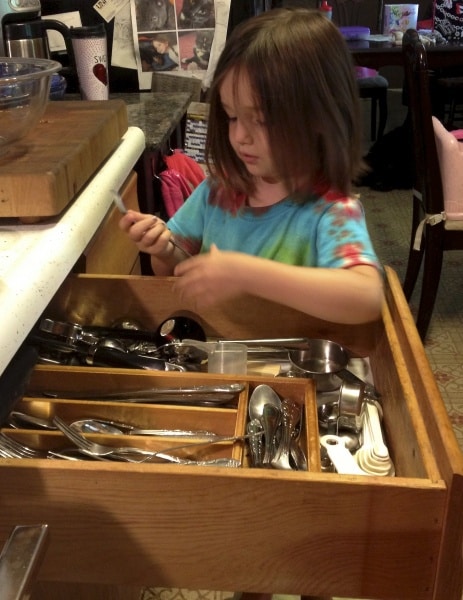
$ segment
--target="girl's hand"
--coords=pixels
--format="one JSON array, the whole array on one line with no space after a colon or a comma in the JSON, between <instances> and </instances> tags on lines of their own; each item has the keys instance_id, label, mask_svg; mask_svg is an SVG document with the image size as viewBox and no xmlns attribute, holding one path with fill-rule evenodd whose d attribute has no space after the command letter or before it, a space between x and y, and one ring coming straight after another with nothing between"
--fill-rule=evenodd
<instances>
[{"instance_id":1,"label":"girl's hand","mask_svg":"<svg viewBox=\"0 0 463 600\"><path fill-rule=\"evenodd\" d=\"M175 266L174 275L179 277L174 286L175 291L183 298L193 302L199 307L211 306L239 295L241 291L238 276L238 262L242 259L246 260L246 256L238 253L221 251L213 244L209 253L197 255Z\"/></svg>"},{"instance_id":2,"label":"girl's hand","mask_svg":"<svg viewBox=\"0 0 463 600\"><path fill-rule=\"evenodd\" d=\"M129 238L136 244L139 250L161 259L170 257L173 253L174 247L169 242L171 237L171 233L167 228L165 222L155 216L130 210L119 220L119 227L128 234Z\"/></svg>"}]
</instances>

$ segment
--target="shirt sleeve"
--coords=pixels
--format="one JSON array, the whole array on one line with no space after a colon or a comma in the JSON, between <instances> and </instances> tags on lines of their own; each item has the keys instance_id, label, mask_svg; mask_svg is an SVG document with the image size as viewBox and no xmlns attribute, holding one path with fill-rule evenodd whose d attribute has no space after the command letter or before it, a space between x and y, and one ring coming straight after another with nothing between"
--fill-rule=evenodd
<instances>
[{"instance_id":1,"label":"shirt sleeve","mask_svg":"<svg viewBox=\"0 0 463 600\"><path fill-rule=\"evenodd\" d=\"M374 249L367 228L363 206L358 199L348 198L332 202L325 203L318 226L316 245L317 266L327 268L347 268L360 265L367 265L382 269Z\"/></svg>"}]
</instances>

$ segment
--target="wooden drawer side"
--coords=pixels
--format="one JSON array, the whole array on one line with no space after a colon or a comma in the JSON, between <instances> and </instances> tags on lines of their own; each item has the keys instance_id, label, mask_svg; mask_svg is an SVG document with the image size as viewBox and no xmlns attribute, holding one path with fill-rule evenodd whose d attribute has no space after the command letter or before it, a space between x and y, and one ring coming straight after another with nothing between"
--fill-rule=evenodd
<instances>
[{"instance_id":1,"label":"wooden drawer side","mask_svg":"<svg viewBox=\"0 0 463 600\"><path fill-rule=\"evenodd\" d=\"M344 326L319 320L299 312L261 299L245 298L203 311L198 315L196 307L179 298L172 290L175 278L165 277L102 277L81 274L69 277L60 288L49 306L48 316L83 323L91 323L97 325L107 325L122 317L129 316L149 328L155 328L172 315L183 314L192 316L200 322L209 336L226 338L273 337L286 337L308 335L313 338L331 339L345 345L359 356L368 356L374 348L382 327L381 322L360 326ZM249 308L245 312L239 308L244 304Z\"/></svg>"},{"instance_id":2,"label":"wooden drawer side","mask_svg":"<svg viewBox=\"0 0 463 600\"><path fill-rule=\"evenodd\" d=\"M461 517L461 508L463 504L463 457L450 422L447 412L417 331L408 305L403 295L398 277L392 269L387 268L388 286L386 290L387 298L395 328L406 363L413 378L413 386L417 395L420 399L420 409L432 446L432 450L448 490L445 524L442 535L441 548L434 594L435 600L450 597L460 598L463 576L462 554L463 524Z\"/></svg>"},{"instance_id":3,"label":"wooden drawer side","mask_svg":"<svg viewBox=\"0 0 463 600\"><path fill-rule=\"evenodd\" d=\"M396 465L396 476L409 476L412 472L416 476L428 478L432 481L438 481L442 479L433 451L407 364L402 353L400 344L393 325L389 309L386 304L383 308L384 336L378 343L371 363L375 382L381 391L386 435L390 446L393 450L393 458Z\"/></svg>"}]
</instances>

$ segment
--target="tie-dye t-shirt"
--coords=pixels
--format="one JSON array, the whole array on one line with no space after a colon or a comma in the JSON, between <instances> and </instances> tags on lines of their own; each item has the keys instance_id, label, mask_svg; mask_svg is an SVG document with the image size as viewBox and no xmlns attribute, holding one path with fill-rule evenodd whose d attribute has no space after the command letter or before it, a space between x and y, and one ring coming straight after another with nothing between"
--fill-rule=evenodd
<instances>
[{"instance_id":1,"label":"tie-dye t-shirt","mask_svg":"<svg viewBox=\"0 0 463 600\"><path fill-rule=\"evenodd\" d=\"M225 209L210 200L210 184L205 180L194 191L185 203L168 222L168 227L182 246L193 254L208 251L213 243L221 250L238 251L292 265L313 267L342 268L360 265L370 265L380 268L379 262L373 249L366 226L363 208L359 200L350 198L331 199L329 194L324 198L317 198L305 203L296 202L286 199L268 207L257 209L246 206L234 211Z\"/></svg>"}]
</instances>

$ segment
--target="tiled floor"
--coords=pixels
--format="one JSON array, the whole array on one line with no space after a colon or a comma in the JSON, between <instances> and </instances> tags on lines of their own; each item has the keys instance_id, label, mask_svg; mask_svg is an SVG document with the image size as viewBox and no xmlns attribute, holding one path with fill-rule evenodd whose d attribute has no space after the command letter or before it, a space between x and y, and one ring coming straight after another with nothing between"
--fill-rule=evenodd
<instances>
[{"instance_id":1,"label":"tiled floor","mask_svg":"<svg viewBox=\"0 0 463 600\"><path fill-rule=\"evenodd\" d=\"M463 449L463 359L463 252L453 252L445 258L439 290L433 317L428 333L425 349L461 448ZM376 192L366 188L359 189L366 213L370 233L381 261L395 269L402 280L404 274L408 253L411 217L411 193L407 190L397 190L390 192ZM142 593L140 600L229 600L233 596L232 592L195 591L176 589L146 588ZM392 95L390 105L389 129L401 124L403 117L403 109L400 105L400 94ZM411 302L412 313L415 309L420 289L419 281ZM274 596L272 600L299 600L298 596Z\"/></svg>"}]
</instances>

